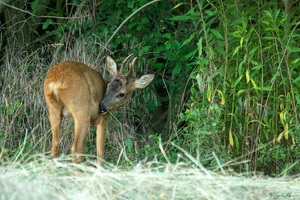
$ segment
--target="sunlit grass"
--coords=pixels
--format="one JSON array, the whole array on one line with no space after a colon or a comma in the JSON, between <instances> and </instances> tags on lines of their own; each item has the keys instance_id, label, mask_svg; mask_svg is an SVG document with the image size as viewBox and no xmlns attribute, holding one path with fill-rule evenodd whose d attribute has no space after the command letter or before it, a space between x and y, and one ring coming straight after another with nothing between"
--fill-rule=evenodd
<instances>
[{"instance_id":1,"label":"sunlit grass","mask_svg":"<svg viewBox=\"0 0 300 200\"><path fill-rule=\"evenodd\" d=\"M143 163L132 166L128 169L124 169L111 165L107 164L105 169L98 167L94 159L87 159L83 164L74 164L71 158L63 156L57 159L52 160L43 155L35 155L22 162L16 161L10 161L2 162L0 166L0 199L219 199L285 199L285 197L300 197L300 179L291 177L271 178L254 175L249 176L239 175L222 175L202 168L189 166L182 163L172 164L152 163Z\"/></svg>"}]
</instances>

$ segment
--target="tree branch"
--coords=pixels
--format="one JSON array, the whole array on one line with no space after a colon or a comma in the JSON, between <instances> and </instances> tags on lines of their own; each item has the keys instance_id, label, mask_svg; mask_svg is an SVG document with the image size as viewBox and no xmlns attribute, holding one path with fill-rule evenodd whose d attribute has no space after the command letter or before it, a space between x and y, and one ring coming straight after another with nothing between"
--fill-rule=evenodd
<instances>
[{"instance_id":1,"label":"tree branch","mask_svg":"<svg viewBox=\"0 0 300 200\"><path fill-rule=\"evenodd\" d=\"M141 7L139 8L135 11L122 22L119 26L114 32L110 38L108 40L105 45L105 50L107 47L107 46L116 34L129 19L141 10L149 5L159 1L161 0L154 0L152 1L147 3Z\"/></svg>"}]
</instances>

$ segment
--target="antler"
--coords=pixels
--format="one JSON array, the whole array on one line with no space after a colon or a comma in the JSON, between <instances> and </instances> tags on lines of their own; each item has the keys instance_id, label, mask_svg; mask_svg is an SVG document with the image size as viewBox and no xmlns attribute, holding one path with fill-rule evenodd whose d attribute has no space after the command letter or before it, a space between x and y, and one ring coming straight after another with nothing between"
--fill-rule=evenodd
<instances>
[{"instance_id":1,"label":"antler","mask_svg":"<svg viewBox=\"0 0 300 200\"><path fill-rule=\"evenodd\" d=\"M123 74L125 64L127 61L133 54L131 54L128 56L127 57L122 63L119 71L119 74Z\"/></svg>"},{"instance_id":2,"label":"antler","mask_svg":"<svg viewBox=\"0 0 300 200\"><path fill-rule=\"evenodd\" d=\"M131 76L133 71L134 66L137 59L136 56L131 63L129 65L129 70L126 76L127 77Z\"/></svg>"}]
</instances>

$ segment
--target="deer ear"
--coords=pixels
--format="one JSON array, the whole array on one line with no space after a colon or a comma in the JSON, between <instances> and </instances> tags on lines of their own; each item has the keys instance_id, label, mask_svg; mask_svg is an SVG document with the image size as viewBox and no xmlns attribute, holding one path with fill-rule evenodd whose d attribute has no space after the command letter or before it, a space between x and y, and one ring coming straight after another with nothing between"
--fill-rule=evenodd
<instances>
[{"instance_id":1,"label":"deer ear","mask_svg":"<svg viewBox=\"0 0 300 200\"><path fill-rule=\"evenodd\" d=\"M106 59L106 69L112 76L116 77L118 73L117 66L116 62L109 56L107 56Z\"/></svg>"},{"instance_id":2,"label":"deer ear","mask_svg":"<svg viewBox=\"0 0 300 200\"><path fill-rule=\"evenodd\" d=\"M153 80L155 75L153 74L148 74L144 75L138 79L134 81L136 82L134 82L135 84L135 88L140 88L140 89L144 88L149 85L149 83Z\"/></svg>"}]
</instances>

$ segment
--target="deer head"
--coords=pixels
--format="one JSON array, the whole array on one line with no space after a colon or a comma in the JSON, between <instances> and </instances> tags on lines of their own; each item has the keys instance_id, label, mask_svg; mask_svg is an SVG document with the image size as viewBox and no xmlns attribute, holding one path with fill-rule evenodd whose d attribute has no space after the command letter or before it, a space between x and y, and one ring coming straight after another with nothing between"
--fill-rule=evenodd
<instances>
[{"instance_id":1,"label":"deer head","mask_svg":"<svg viewBox=\"0 0 300 200\"><path fill-rule=\"evenodd\" d=\"M117 69L117 65L115 61L109 56L107 56L106 61L106 68L109 73L113 76L113 80L108 84L104 98L100 103L99 108L99 112L102 114L113 111L120 107L128 101L131 97L133 93L136 88L145 88L154 78L154 74L146 74L139 78L133 78L132 75L133 69L136 61L136 57L129 65L129 69L127 74L124 74L124 69L125 65L128 60L132 55L132 54L125 59L121 65L120 70Z\"/></svg>"}]
</instances>

